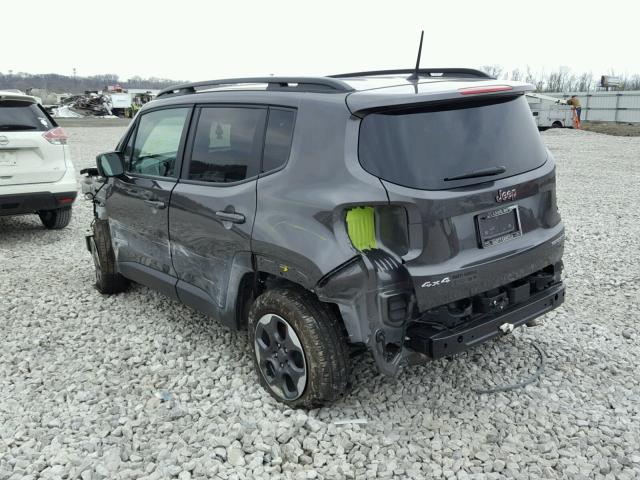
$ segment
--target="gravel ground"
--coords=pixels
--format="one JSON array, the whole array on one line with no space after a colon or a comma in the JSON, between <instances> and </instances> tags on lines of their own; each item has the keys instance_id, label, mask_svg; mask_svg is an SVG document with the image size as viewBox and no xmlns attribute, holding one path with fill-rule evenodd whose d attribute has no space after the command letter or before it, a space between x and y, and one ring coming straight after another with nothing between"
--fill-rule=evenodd
<instances>
[{"instance_id":1,"label":"gravel ground","mask_svg":"<svg viewBox=\"0 0 640 480\"><path fill-rule=\"evenodd\" d=\"M207 318L140 285L116 297L101 296L93 288L93 267L82 238L91 218L90 202L79 200L70 228L58 232L44 231L36 217L0 218L0 437L0 479L39 478L125 479L130 478L294 478L611 478L640 478L640 331L638 325L640 306L640 188L640 138L615 137L581 131L551 130L542 134L558 162L559 202L567 229L566 271L567 303L545 317L543 326L518 330L512 335L456 357L405 370L396 381L377 375L368 355L354 363L354 390L334 407L295 412L280 405L259 387L250 360L245 332L233 333ZM68 128L77 167L91 165L96 152L112 149L124 128ZM540 360L534 345L546 352L545 371L538 382L510 393L478 394L474 390L522 380L535 372Z\"/></svg>"},{"instance_id":2,"label":"gravel ground","mask_svg":"<svg viewBox=\"0 0 640 480\"><path fill-rule=\"evenodd\" d=\"M582 129L593 132L602 133L619 136L640 136L640 123L623 123L601 122L586 122L582 122Z\"/></svg>"}]
</instances>

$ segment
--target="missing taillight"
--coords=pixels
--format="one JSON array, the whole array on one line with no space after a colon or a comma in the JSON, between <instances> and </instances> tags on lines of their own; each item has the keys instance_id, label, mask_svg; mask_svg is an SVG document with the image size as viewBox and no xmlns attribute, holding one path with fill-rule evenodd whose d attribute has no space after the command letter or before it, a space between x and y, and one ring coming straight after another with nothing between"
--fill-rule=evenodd
<instances>
[{"instance_id":1,"label":"missing taillight","mask_svg":"<svg viewBox=\"0 0 640 480\"><path fill-rule=\"evenodd\" d=\"M374 208L370 207L357 207L347 210L346 217L347 231L350 239L353 245L358 251L362 251L377 248Z\"/></svg>"},{"instance_id":2,"label":"missing taillight","mask_svg":"<svg viewBox=\"0 0 640 480\"><path fill-rule=\"evenodd\" d=\"M60 127L56 127L44 133L43 132L43 137L52 144L57 145L63 145L67 144L68 136L64 130Z\"/></svg>"},{"instance_id":3,"label":"missing taillight","mask_svg":"<svg viewBox=\"0 0 640 480\"><path fill-rule=\"evenodd\" d=\"M407 212L403 206L378 205L374 206L360 206L347 209L346 217L347 232L353 246L359 251L363 251L380 248L390 251L399 256L407 255L408 251L408 227Z\"/></svg>"}]
</instances>

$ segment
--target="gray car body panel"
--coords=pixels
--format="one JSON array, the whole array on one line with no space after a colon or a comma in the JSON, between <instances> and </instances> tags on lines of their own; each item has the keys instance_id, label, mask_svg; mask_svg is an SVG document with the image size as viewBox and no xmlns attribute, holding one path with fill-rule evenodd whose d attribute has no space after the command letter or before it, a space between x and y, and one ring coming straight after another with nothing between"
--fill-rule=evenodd
<instances>
[{"instance_id":1,"label":"gray car body panel","mask_svg":"<svg viewBox=\"0 0 640 480\"><path fill-rule=\"evenodd\" d=\"M177 298L235 328L242 326L237 302L240 283L256 272L287 280L316 293L320 300L338 305L350 342L368 345L382 373L395 374L401 362L406 326L414 310L421 311L491 289L561 260L564 234L555 203L555 166L550 154L543 166L522 174L457 189L430 191L397 186L364 171L358 159L358 142L361 117L370 112L401 106L463 99L460 88L510 85L509 95L520 94L532 87L526 84L490 80L446 79L412 83L397 79L363 82L372 89L337 93L292 92L236 89L171 96L148 103L137 115L159 108L187 105L255 105L296 108L297 112L290 155L286 166L243 183L249 191L254 184L255 211L245 224L226 226L212 216L213 209L242 208L242 201L230 200L208 200L211 190L231 188L226 186L194 185L178 179L170 201L168 228L173 269L165 272ZM407 209L410 241L408 254L400 256L385 248L360 253L353 247L346 230L345 213L349 207L399 205ZM516 188L524 236L488 250L478 249L473 219L480 212L497 208L495 194L503 188ZM392 323L382 311L386 301L395 295L407 295L407 318ZM102 192L98 215L108 219L110 199L116 179ZM208 223L214 243L224 235L221 250L214 253L217 244L206 245ZM446 277L450 279L445 286L425 287ZM226 257L223 268L214 260L222 254ZM400 352L390 352L389 345L399 346ZM174 266L187 274L175 274ZM485 95L501 96L505 92L498 92ZM117 148L123 150L125 137Z\"/></svg>"},{"instance_id":2,"label":"gray car body panel","mask_svg":"<svg viewBox=\"0 0 640 480\"><path fill-rule=\"evenodd\" d=\"M306 99L304 108L298 111L290 157L287 166L281 170L261 177L257 181L258 203L251 248L258 258L258 263L270 273L275 273L312 289L323 276L356 255L348 237L344 222L344 211L346 207L360 205L365 201L372 205L389 203L386 193L379 179L364 171L359 165L357 154L358 119L352 117L338 98L333 101ZM280 263L288 267L286 272L280 267ZM318 118L324 118L322 125L318 125Z\"/></svg>"}]
</instances>

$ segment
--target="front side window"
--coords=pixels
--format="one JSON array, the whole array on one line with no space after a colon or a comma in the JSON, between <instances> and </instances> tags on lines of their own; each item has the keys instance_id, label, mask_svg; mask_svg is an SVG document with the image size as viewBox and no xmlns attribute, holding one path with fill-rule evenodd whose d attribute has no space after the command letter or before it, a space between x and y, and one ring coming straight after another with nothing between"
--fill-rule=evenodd
<instances>
[{"instance_id":1,"label":"front side window","mask_svg":"<svg viewBox=\"0 0 640 480\"><path fill-rule=\"evenodd\" d=\"M194 138L188 177L191 180L224 183L241 181L258 175L260 168L260 162L266 110L258 108L218 107L206 107L201 110Z\"/></svg>"},{"instance_id":2,"label":"front side window","mask_svg":"<svg viewBox=\"0 0 640 480\"><path fill-rule=\"evenodd\" d=\"M174 109L165 109L151 112L141 116L133 144L133 150L129 164L128 172L156 176L172 177L176 175L175 168L176 160L183 132L190 108L176 108Z\"/></svg>"}]
</instances>

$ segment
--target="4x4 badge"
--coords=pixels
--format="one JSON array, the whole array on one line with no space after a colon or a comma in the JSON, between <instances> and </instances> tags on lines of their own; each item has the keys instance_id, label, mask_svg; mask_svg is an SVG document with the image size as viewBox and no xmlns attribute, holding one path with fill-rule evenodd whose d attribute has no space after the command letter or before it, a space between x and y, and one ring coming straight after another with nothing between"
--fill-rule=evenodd
<instances>
[{"instance_id":1,"label":"4x4 badge","mask_svg":"<svg viewBox=\"0 0 640 480\"><path fill-rule=\"evenodd\" d=\"M448 276L439 280L427 281L422 284L422 288L427 288L436 286L446 284L450 282L450 278Z\"/></svg>"},{"instance_id":2,"label":"4x4 badge","mask_svg":"<svg viewBox=\"0 0 640 480\"><path fill-rule=\"evenodd\" d=\"M516 188L513 188L508 190L504 190L500 189L497 194L495 198L496 202L500 203L506 201L510 201L515 200L517 196L517 192Z\"/></svg>"}]
</instances>

